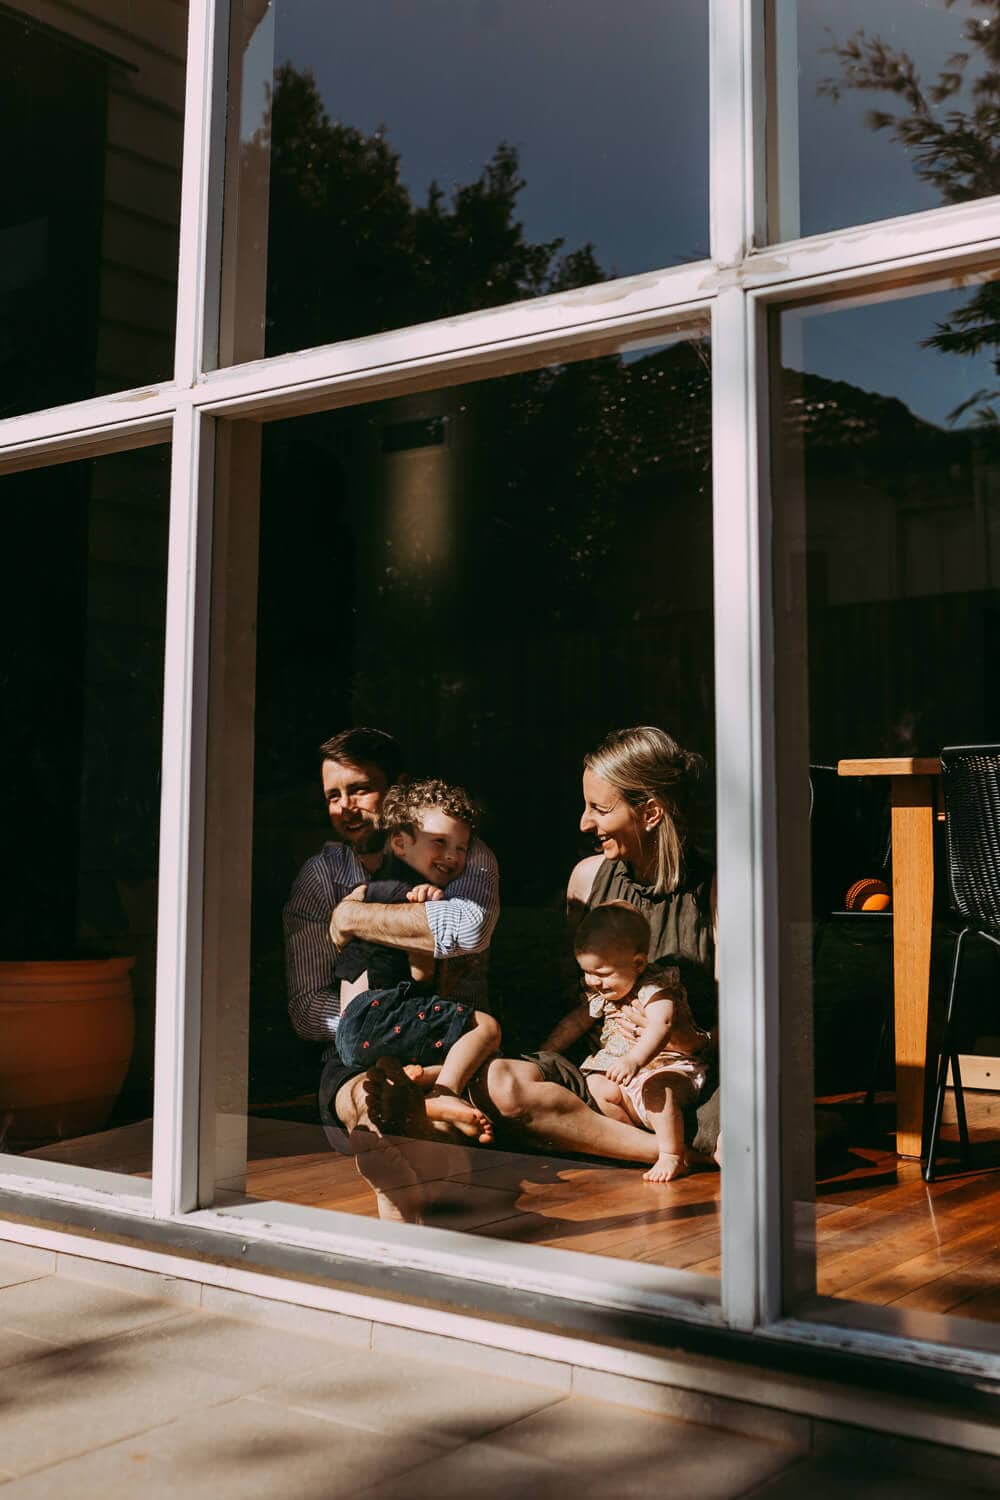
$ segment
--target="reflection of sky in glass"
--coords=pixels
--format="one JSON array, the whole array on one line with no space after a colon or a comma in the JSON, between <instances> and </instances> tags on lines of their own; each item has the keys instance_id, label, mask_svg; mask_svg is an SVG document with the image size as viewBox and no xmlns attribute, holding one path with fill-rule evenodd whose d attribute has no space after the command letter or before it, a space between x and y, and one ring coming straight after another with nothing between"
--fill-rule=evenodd
<instances>
[{"instance_id":1,"label":"reflection of sky in glass","mask_svg":"<svg viewBox=\"0 0 1000 1500\"><path fill-rule=\"evenodd\" d=\"M996 351L963 356L923 347L923 341L974 295L975 286L961 291L946 291L854 306L818 308L785 314L782 359L783 365L849 383L862 390L902 401L917 417L947 428L949 412L977 391L997 385L994 367ZM969 426L975 419L974 412L967 412L956 425Z\"/></svg>"},{"instance_id":2,"label":"reflection of sky in glass","mask_svg":"<svg viewBox=\"0 0 1000 1500\"><path fill-rule=\"evenodd\" d=\"M842 76L840 62L823 49L844 44L862 27L870 39L880 37L893 51L908 50L925 85L933 83L952 55L959 50L971 51L967 72L973 78L985 71L985 58L962 39L966 20L987 14L968 0L957 0L949 9L944 0L813 0L798 0L800 210L802 235L941 206L941 195L914 172L908 152L885 131L872 131L865 123L865 115L873 109L895 114L904 112L894 96L882 92L844 90L838 103L817 94L822 80ZM968 86L940 106L941 114L969 107Z\"/></svg>"},{"instance_id":3,"label":"reflection of sky in glass","mask_svg":"<svg viewBox=\"0 0 1000 1500\"><path fill-rule=\"evenodd\" d=\"M313 70L330 117L369 132L384 124L389 142L400 155L402 179L419 201L433 178L446 190L476 179L501 141L517 145L526 184L519 203L529 240L564 237L568 250L592 240L604 271L626 274L705 257L708 253L708 6L697 0L458 0L363 0L349 7L306 0L279 0L274 60Z\"/></svg>"}]
</instances>

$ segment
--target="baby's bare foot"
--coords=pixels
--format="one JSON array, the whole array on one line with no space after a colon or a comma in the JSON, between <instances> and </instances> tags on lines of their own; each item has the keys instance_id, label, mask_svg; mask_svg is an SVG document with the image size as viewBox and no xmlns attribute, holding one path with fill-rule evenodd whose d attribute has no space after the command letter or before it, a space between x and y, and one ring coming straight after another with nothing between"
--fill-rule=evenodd
<instances>
[{"instance_id":1,"label":"baby's bare foot","mask_svg":"<svg viewBox=\"0 0 1000 1500\"><path fill-rule=\"evenodd\" d=\"M661 1153L656 1162L643 1176L644 1180L653 1183L667 1183L689 1173L690 1169L688 1162L684 1156Z\"/></svg>"},{"instance_id":2,"label":"baby's bare foot","mask_svg":"<svg viewBox=\"0 0 1000 1500\"><path fill-rule=\"evenodd\" d=\"M466 1100L448 1092L433 1089L425 1099L426 1117L433 1124L440 1123L459 1132L464 1137L477 1140L482 1145L491 1144L493 1137L493 1126L484 1113Z\"/></svg>"}]
</instances>

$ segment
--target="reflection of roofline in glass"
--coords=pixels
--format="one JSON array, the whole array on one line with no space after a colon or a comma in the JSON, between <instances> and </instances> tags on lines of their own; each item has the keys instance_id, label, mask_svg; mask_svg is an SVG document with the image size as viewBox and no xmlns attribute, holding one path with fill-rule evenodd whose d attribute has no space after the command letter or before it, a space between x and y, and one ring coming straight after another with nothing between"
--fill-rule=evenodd
<instances>
[{"instance_id":1,"label":"reflection of roofline in glass","mask_svg":"<svg viewBox=\"0 0 1000 1500\"><path fill-rule=\"evenodd\" d=\"M80 39L56 27L8 5L0 4L0 19L6 19L29 30L34 31L42 36L107 67L115 67L131 73L139 73L139 67L118 55Z\"/></svg>"},{"instance_id":2,"label":"reflection of roofline in glass","mask_svg":"<svg viewBox=\"0 0 1000 1500\"><path fill-rule=\"evenodd\" d=\"M448 439L448 416L434 416L433 417L386 423L382 429L381 452L389 454L447 445Z\"/></svg>"}]
</instances>

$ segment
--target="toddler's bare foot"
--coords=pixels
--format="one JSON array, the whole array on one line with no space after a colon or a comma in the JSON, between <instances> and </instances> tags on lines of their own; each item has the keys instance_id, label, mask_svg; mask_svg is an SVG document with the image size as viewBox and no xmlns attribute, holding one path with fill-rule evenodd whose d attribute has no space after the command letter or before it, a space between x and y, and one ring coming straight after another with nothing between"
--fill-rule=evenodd
<instances>
[{"instance_id":1,"label":"toddler's bare foot","mask_svg":"<svg viewBox=\"0 0 1000 1500\"><path fill-rule=\"evenodd\" d=\"M643 1176L645 1181L656 1183L667 1183L689 1173L690 1167L685 1157L665 1153L661 1153L656 1162Z\"/></svg>"},{"instance_id":2,"label":"toddler's bare foot","mask_svg":"<svg viewBox=\"0 0 1000 1500\"><path fill-rule=\"evenodd\" d=\"M439 1123L446 1127L446 1134L456 1131L463 1137L476 1140L483 1145L491 1144L493 1137L493 1126L484 1113L466 1100L448 1092L434 1088L425 1098L426 1117L433 1124Z\"/></svg>"},{"instance_id":3,"label":"toddler's bare foot","mask_svg":"<svg viewBox=\"0 0 1000 1500\"><path fill-rule=\"evenodd\" d=\"M378 1059L365 1076L363 1087L366 1111L377 1133L427 1139L431 1132L425 1105L425 1096L413 1077L396 1059L386 1056Z\"/></svg>"}]
</instances>

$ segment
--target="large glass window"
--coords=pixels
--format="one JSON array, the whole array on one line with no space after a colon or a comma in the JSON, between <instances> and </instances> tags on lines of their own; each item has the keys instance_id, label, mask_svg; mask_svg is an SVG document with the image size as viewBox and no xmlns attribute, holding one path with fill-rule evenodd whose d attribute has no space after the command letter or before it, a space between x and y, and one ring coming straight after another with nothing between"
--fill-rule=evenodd
<instances>
[{"instance_id":1,"label":"large glass window","mask_svg":"<svg viewBox=\"0 0 1000 1500\"><path fill-rule=\"evenodd\" d=\"M358 865L352 840L368 805L360 790L345 822L337 800L324 809L321 742L353 725L375 726L398 737L411 776L462 784L482 807L478 834L498 863L500 917L488 952L461 953L437 964L432 985L493 1012L508 1059L541 1049L582 994L566 912L567 881L581 858L590 857L579 900L630 899L650 919L642 953L681 967L694 1018L709 1032L715 1024L711 767L714 725L708 340L690 329L681 339L627 347L615 353L272 424L263 429L253 805L253 885L249 956L249 1068L242 1100L233 1092L247 1021L223 1004L217 1048L219 1163L232 1143L237 1110L247 1131L246 1162L218 1170L219 1198L276 1199L365 1215L394 1215L487 1235L718 1274L720 1178L712 1163L667 1186L642 1180L656 1155L654 1135L619 1109L603 1116L565 1089L555 1090L574 1119L526 1132L503 1084L471 1092L495 1125L489 1145L416 1151L389 1122L381 1141L339 1131L329 1084L316 1088L333 1051L337 1003L350 994L327 937L332 905L369 874ZM676 825L688 832L676 895L654 895L651 869L629 885L612 841L600 845L592 812L582 829L581 759L613 729L645 724L663 727L706 762L702 777L691 760L673 762ZM715 1146L718 1101L710 1041L701 1036L686 1104L704 1101L702 1145ZM482 886L441 901L493 902L488 872ZM564 1051L579 1064L595 1049L579 1032ZM249 523L245 490L235 496L239 535ZM491 868L474 844L468 870ZM528 1063L528 1082L537 1089L544 1075Z\"/></svg>"},{"instance_id":2,"label":"large glass window","mask_svg":"<svg viewBox=\"0 0 1000 1500\"><path fill-rule=\"evenodd\" d=\"M836 0L772 0L769 47L776 99L773 132L770 238L783 240L988 196L1000 191L997 150L996 0Z\"/></svg>"},{"instance_id":3,"label":"large glass window","mask_svg":"<svg viewBox=\"0 0 1000 1500\"><path fill-rule=\"evenodd\" d=\"M943 746L1000 742L1000 450L996 422L996 281L894 296L874 295L786 309L776 319L780 366L776 374L775 437L779 666L785 1032L801 1040L801 1066L789 1087L785 1145L790 1157L789 1193L799 1202L798 1295L844 1300L916 1315L934 1311L995 1321L995 1201L1000 1144L995 1131L996 960L987 943L971 944L960 982L958 1051L966 1056L972 1155L960 1160L953 1093L948 1091L935 1183L922 1182L921 1161L954 945L938 761ZM814 1076L816 1168L807 1147L812 1124ZM941 1336L917 1317L909 1331Z\"/></svg>"},{"instance_id":4,"label":"large glass window","mask_svg":"<svg viewBox=\"0 0 1000 1500\"><path fill-rule=\"evenodd\" d=\"M187 3L129 7L11 0L0 15L0 94L4 102L4 191L0 215L0 418L169 378L173 368Z\"/></svg>"},{"instance_id":5,"label":"large glass window","mask_svg":"<svg viewBox=\"0 0 1000 1500\"><path fill-rule=\"evenodd\" d=\"M505 0L500 5L477 0L375 0L343 8L280 0L268 7L246 0L236 8L226 237L227 297L223 307L222 362L255 358L446 317L703 257L708 255L708 10L699 0L623 0L613 7L591 0Z\"/></svg>"},{"instance_id":6,"label":"large glass window","mask_svg":"<svg viewBox=\"0 0 1000 1500\"><path fill-rule=\"evenodd\" d=\"M5 584L2 591L4 708L2 799L7 876L0 932L0 1129L3 1151L139 1175L150 1170L159 808L169 450L158 446L4 477Z\"/></svg>"}]
</instances>

